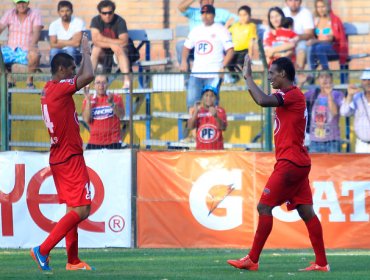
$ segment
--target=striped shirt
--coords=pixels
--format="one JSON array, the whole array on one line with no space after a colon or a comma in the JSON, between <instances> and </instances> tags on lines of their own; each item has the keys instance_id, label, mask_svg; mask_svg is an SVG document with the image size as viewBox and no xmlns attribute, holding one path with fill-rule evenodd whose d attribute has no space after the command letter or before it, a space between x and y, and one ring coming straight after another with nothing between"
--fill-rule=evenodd
<instances>
[{"instance_id":1,"label":"striped shirt","mask_svg":"<svg viewBox=\"0 0 370 280\"><path fill-rule=\"evenodd\" d=\"M41 26L43 27L41 15L39 11L31 8L28 10L27 15L23 22L19 21L15 8L5 12L3 16L0 21L0 24L8 27L8 46L14 49L19 47L23 50L28 50L30 45L32 41L33 32L33 28L37 26Z\"/></svg>"},{"instance_id":2,"label":"striped shirt","mask_svg":"<svg viewBox=\"0 0 370 280\"><path fill-rule=\"evenodd\" d=\"M341 116L350 116L354 115L354 127L357 138L363 141L368 142L370 141L370 103L363 92L355 94L353 99L351 103L343 102L340 109Z\"/></svg>"}]
</instances>

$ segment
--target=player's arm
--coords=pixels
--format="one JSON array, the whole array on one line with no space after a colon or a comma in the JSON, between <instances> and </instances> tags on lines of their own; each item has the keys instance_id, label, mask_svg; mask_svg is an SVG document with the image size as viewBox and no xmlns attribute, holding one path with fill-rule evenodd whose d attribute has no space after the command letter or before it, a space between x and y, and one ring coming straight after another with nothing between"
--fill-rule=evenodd
<instances>
[{"instance_id":1,"label":"player's arm","mask_svg":"<svg viewBox=\"0 0 370 280\"><path fill-rule=\"evenodd\" d=\"M82 38L81 48L82 50L82 62L79 70L76 76L76 89L78 90L88 85L93 81L94 77L93 69L90 54L90 49L87 36L85 33Z\"/></svg>"},{"instance_id":2,"label":"player's arm","mask_svg":"<svg viewBox=\"0 0 370 280\"><path fill-rule=\"evenodd\" d=\"M243 69L243 75L249 89L249 91L253 99L256 103L257 104L263 107L277 107L280 105L278 100L276 96L274 95L268 95L266 94L257 86L252 77L251 65L251 61L250 57L246 54Z\"/></svg>"}]
</instances>

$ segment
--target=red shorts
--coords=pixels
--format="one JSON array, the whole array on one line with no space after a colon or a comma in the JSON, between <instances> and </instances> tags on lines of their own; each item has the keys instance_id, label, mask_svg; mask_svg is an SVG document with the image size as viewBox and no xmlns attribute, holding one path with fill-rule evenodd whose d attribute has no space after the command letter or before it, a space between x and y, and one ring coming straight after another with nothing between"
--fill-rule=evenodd
<instances>
[{"instance_id":1,"label":"red shorts","mask_svg":"<svg viewBox=\"0 0 370 280\"><path fill-rule=\"evenodd\" d=\"M65 203L69 207L75 207L89 205L91 204L90 182L86 166L83 155L74 155L65 162L60 164L50 165L51 170L57 191L59 199L59 203Z\"/></svg>"},{"instance_id":2,"label":"red shorts","mask_svg":"<svg viewBox=\"0 0 370 280\"><path fill-rule=\"evenodd\" d=\"M264 189L259 202L269 206L278 206L286 202L288 210L294 210L298 205L303 204L313 205L312 197L312 193L310 188L308 176L311 168L310 166L306 167L300 167L287 160L278 160L275 165L273 173L271 175Z\"/></svg>"}]
</instances>

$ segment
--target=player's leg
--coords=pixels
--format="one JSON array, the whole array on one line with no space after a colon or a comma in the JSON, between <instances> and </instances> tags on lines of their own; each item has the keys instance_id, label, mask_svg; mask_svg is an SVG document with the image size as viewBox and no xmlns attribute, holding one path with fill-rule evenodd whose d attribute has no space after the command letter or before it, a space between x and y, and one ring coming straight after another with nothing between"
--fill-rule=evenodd
<instances>
[{"instance_id":1,"label":"player's leg","mask_svg":"<svg viewBox=\"0 0 370 280\"><path fill-rule=\"evenodd\" d=\"M301 204L296 207L300 216L305 223L308 231L310 240L313 247L316 259L314 263L310 266L301 271L309 271L313 270L324 271L330 271L330 268L327 262L324 243L323 238L323 233L321 224L313 209L312 205Z\"/></svg>"},{"instance_id":2,"label":"player's leg","mask_svg":"<svg viewBox=\"0 0 370 280\"><path fill-rule=\"evenodd\" d=\"M259 266L258 261L259 261L259 257L265 244L265 243L269 236L271 232L273 224L273 220L272 211L273 207L265 204L259 203L257 207L258 213L259 213L259 217L257 229L255 234L254 239L250 252L244 257L240 259L236 260L228 260L227 262L231 265L235 267L240 269L244 269L254 271L258 270Z\"/></svg>"}]
</instances>

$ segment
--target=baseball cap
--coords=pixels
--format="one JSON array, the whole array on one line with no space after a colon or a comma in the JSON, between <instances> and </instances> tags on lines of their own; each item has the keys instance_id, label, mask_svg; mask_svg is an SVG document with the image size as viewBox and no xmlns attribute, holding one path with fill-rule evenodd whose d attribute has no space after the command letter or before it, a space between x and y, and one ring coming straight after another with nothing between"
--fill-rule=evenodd
<instances>
[{"instance_id":1,"label":"baseball cap","mask_svg":"<svg viewBox=\"0 0 370 280\"><path fill-rule=\"evenodd\" d=\"M28 3L30 1L28 0L13 0L14 3L24 2Z\"/></svg>"},{"instance_id":2,"label":"baseball cap","mask_svg":"<svg viewBox=\"0 0 370 280\"><path fill-rule=\"evenodd\" d=\"M203 96L203 94L207 91L212 91L215 95L217 99L218 97L218 95L219 93L217 88L210 85L207 85L203 87L201 95Z\"/></svg>"},{"instance_id":3,"label":"baseball cap","mask_svg":"<svg viewBox=\"0 0 370 280\"><path fill-rule=\"evenodd\" d=\"M201 14L205 13L214 14L215 16L215 8L211 5L207 4L207 5L202 6L201 10Z\"/></svg>"},{"instance_id":4,"label":"baseball cap","mask_svg":"<svg viewBox=\"0 0 370 280\"><path fill-rule=\"evenodd\" d=\"M364 70L361 76L361 80L370 80L370 68L366 68L368 69L365 69L365 72Z\"/></svg>"}]
</instances>

